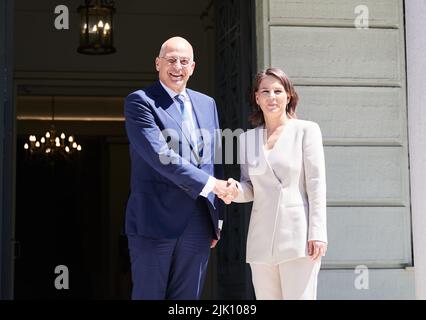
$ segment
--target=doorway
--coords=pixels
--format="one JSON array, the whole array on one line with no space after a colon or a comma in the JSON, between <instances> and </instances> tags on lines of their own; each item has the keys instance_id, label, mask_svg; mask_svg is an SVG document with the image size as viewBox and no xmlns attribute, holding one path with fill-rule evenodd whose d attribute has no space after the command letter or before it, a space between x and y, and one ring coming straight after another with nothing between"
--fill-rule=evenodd
<instances>
[{"instance_id":1,"label":"doorway","mask_svg":"<svg viewBox=\"0 0 426 320\"><path fill-rule=\"evenodd\" d=\"M107 220L104 214L102 199L106 197L104 152L105 142L103 138L77 137L83 148L81 153L68 160L48 158L44 156L30 156L23 146L27 137L19 135L17 153L16 206L16 220L15 225L17 244L15 264L15 299L67 299L92 299L101 297L103 278L106 273L105 267L106 263L105 226ZM55 280L63 275L54 271L59 266L66 266L69 277L63 281L65 285L63 289L58 289L55 285Z\"/></svg>"},{"instance_id":2,"label":"doorway","mask_svg":"<svg viewBox=\"0 0 426 320\"><path fill-rule=\"evenodd\" d=\"M46 121L28 121L20 120L18 124L17 159L16 217L15 228L16 232L15 275L15 299L130 299L130 268L126 239L122 232L125 206L129 190L129 167L128 144L123 132L124 128L121 122L102 123L68 122L56 122L56 128L59 132L67 130L75 134L75 138L82 147L81 151L68 159L31 155L23 146L28 140L29 130L40 135L40 128ZM63 276L54 270L59 266L67 267L69 288L58 289L55 282Z\"/></svg>"},{"instance_id":3,"label":"doorway","mask_svg":"<svg viewBox=\"0 0 426 320\"><path fill-rule=\"evenodd\" d=\"M23 23L18 25L15 39L17 51L15 67L15 79L17 102L16 184L16 222L15 299L128 299L130 295L130 274L126 240L121 233L125 207L129 186L129 159L122 112L124 97L131 92L151 83L157 78L152 62L163 40L178 33L193 43L198 66L188 87L216 97L222 128L247 128L248 96L251 79L256 67L254 52L254 0L205 1L193 0L190 5L178 9L167 6L165 0L147 4L122 3L115 22L122 28L117 28L116 38L121 40L116 54L108 57L87 57L62 51L73 39L56 31L48 31L47 41L54 38L57 43L55 54L48 54L34 49L31 57L24 53L28 44L24 38L24 33L43 26L35 24L32 28L25 27L25 17L51 11L51 7L34 8L31 1L18 0L14 16ZM253 297L248 267L245 263L245 238L247 229L249 206L229 206L222 238L210 261L203 299L245 299ZM26 158L23 144L30 133L43 134L49 119L48 113L38 101L50 96L63 97L62 109L58 109L59 124L79 137L83 149L82 156L74 161L53 164ZM144 41L134 42L134 28L144 21L148 24L155 20L161 27L145 36ZM54 268L59 265L67 266L69 273L69 289L58 290L54 284L58 276ZM238 166L234 164L226 167L226 175L238 178ZM65 53L69 60L56 59ZM26 98L28 108L23 107L22 98ZM71 18L76 26L78 17Z\"/></svg>"}]
</instances>

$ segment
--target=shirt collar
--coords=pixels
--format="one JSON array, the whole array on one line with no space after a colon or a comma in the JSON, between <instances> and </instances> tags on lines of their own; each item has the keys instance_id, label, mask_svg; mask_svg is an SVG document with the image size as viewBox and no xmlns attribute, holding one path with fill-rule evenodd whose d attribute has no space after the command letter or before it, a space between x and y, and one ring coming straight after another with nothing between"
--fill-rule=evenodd
<instances>
[{"instance_id":1,"label":"shirt collar","mask_svg":"<svg viewBox=\"0 0 426 320\"><path fill-rule=\"evenodd\" d=\"M185 100L190 100L185 88L182 92L178 93L176 93L176 92L169 88L160 80L161 81L159 81L162 86L172 99L175 99L175 96L178 95L178 94L183 96Z\"/></svg>"}]
</instances>

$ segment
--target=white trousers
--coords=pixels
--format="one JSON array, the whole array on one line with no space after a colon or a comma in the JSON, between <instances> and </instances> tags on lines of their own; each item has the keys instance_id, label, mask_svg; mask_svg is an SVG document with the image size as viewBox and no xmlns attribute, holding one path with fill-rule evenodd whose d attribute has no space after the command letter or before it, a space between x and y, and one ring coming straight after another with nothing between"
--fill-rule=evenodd
<instances>
[{"instance_id":1,"label":"white trousers","mask_svg":"<svg viewBox=\"0 0 426 320\"><path fill-rule=\"evenodd\" d=\"M252 279L257 300L316 300L317 290L317 280L322 260L312 261L309 256L288 261L277 265L257 264L250 264L252 272Z\"/></svg>"}]
</instances>

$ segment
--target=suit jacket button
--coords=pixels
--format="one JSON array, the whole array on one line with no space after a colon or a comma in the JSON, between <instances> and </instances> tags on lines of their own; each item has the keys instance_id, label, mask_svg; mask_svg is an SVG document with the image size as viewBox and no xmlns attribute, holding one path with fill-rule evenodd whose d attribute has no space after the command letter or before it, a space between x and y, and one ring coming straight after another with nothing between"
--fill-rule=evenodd
<instances>
[{"instance_id":1,"label":"suit jacket button","mask_svg":"<svg viewBox=\"0 0 426 320\"><path fill-rule=\"evenodd\" d=\"M198 163L197 168L201 168L201 165L199 164Z\"/></svg>"}]
</instances>

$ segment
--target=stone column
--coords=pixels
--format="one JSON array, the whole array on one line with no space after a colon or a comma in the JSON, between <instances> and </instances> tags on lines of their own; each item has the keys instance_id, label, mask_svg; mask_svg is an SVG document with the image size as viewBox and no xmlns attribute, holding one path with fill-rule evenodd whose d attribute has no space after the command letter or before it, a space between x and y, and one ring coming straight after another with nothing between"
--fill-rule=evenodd
<instances>
[{"instance_id":1,"label":"stone column","mask_svg":"<svg viewBox=\"0 0 426 320\"><path fill-rule=\"evenodd\" d=\"M426 240L426 127L426 39L424 32L426 29L426 2L423 0L405 0L406 38L407 66L408 120L408 127L410 159L411 196L413 235L414 261L416 294L416 299L426 299L426 249L425 251Z\"/></svg>"}]
</instances>

